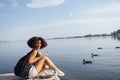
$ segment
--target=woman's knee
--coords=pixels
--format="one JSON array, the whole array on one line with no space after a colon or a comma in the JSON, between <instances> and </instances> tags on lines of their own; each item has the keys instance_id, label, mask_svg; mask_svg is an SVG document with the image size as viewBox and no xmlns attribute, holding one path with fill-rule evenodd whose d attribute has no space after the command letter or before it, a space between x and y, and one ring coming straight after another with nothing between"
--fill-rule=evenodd
<instances>
[{"instance_id":1,"label":"woman's knee","mask_svg":"<svg viewBox=\"0 0 120 80\"><path fill-rule=\"evenodd\" d=\"M44 54L43 59L47 59L49 58L45 55Z\"/></svg>"},{"instance_id":2,"label":"woman's knee","mask_svg":"<svg viewBox=\"0 0 120 80\"><path fill-rule=\"evenodd\" d=\"M49 66L45 64L44 67L46 69L50 68L49 67Z\"/></svg>"}]
</instances>

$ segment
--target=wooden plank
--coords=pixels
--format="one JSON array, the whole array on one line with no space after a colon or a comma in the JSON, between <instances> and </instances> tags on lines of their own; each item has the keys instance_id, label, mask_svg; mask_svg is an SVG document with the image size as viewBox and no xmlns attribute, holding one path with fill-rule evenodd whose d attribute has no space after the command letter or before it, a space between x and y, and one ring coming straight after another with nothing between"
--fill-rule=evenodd
<instances>
[{"instance_id":1,"label":"wooden plank","mask_svg":"<svg viewBox=\"0 0 120 80\"><path fill-rule=\"evenodd\" d=\"M0 74L0 80L24 80L24 79L17 76L16 77L14 73L7 73L5 74ZM52 77L48 78L40 79L40 77L35 78L31 79L25 79L28 80L60 80L60 78L58 76L54 75L51 74L53 74L53 71L52 70L48 70L46 71L47 75L52 75L52 76Z\"/></svg>"}]
</instances>

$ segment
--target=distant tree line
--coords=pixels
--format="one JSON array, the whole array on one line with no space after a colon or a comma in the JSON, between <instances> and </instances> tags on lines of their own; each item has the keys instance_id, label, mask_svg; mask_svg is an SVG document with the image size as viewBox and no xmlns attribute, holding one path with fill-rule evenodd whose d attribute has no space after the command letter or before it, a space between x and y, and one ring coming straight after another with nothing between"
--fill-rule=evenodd
<instances>
[{"instance_id":1,"label":"distant tree line","mask_svg":"<svg viewBox=\"0 0 120 80\"><path fill-rule=\"evenodd\" d=\"M118 29L118 30L111 33L112 36L120 36L120 29Z\"/></svg>"},{"instance_id":2,"label":"distant tree line","mask_svg":"<svg viewBox=\"0 0 120 80\"><path fill-rule=\"evenodd\" d=\"M89 34L82 36L77 36L65 37L60 37L48 38L51 39L64 39L77 38L90 37L98 37L109 36L113 36L114 38L118 38L120 41L120 29L119 29L116 31L112 32L108 34L104 33L105 34Z\"/></svg>"}]
</instances>

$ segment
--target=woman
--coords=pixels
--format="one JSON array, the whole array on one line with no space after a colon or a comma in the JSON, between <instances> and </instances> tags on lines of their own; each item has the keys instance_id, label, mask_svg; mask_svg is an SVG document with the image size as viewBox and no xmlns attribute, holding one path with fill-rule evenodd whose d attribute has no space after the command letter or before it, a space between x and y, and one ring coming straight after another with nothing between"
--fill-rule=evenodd
<instances>
[{"instance_id":1,"label":"woman","mask_svg":"<svg viewBox=\"0 0 120 80\"><path fill-rule=\"evenodd\" d=\"M33 65L32 66L29 71L29 78L35 77L39 74L41 73L49 67L53 70L54 70L54 73L59 76L64 76L65 74L55 66L53 62L48 58L49 57L45 55L44 57L39 51L39 49L41 49L47 46L47 42L45 41L46 40L41 37L33 37L29 39L27 43L30 48L31 46L32 50L29 57L28 62L29 65Z\"/></svg>"}]
</instances>

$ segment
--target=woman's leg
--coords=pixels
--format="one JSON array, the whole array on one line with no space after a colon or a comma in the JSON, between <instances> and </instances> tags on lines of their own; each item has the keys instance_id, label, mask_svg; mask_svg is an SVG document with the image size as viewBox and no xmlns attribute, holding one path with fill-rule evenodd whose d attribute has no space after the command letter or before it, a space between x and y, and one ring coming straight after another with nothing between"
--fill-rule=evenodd
<instances>
[{"instance_id":1,"label":"woman's leg","mask_svg":"<svg viewBox=\"0 0 120 80\"><path fill-rule=\"evenodd\" d=\"M45 62L43 66L43 67L40 73L46 72L44 71L47 70L49 67Z\"/></svg>"},{"instance_id":2,"label":"woman's leg","mask_svg":"<svg viewBox=\"0 0 120 80\"><path fill-rule=\"evenodd\" d=\"M45 62L49 67L55 71L59 70L58 69L54 64L47 56L44 56L39 60L38 61L35 65L35 66L37 70L38 75L41 71L44 65Z\"/></svg>"}]
</instances>

